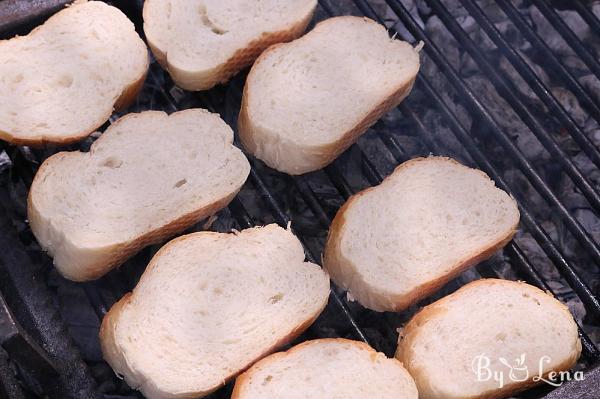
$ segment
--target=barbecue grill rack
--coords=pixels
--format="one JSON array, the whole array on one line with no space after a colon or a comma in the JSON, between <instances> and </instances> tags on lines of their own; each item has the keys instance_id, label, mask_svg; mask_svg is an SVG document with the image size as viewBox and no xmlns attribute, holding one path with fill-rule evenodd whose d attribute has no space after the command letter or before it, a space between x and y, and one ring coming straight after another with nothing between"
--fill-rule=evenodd
<instances>
[{"instance_id":1,"label":"barbecue grill rack","mask_svg":"<svg viewBox=\"0 0 600 399\"><path fill-rule=\"evenodd\" d=\"M585 382L568 384L550 394L554 398L572 398L578 391L597 398L600 371L590 371L600 361L600 303L597 295L600 288L600 190L598 180L600 165L599 135L596 139L550 87L546 73L565 90L574 95L588 122L600 123L600 93L581 83L577 73L537 31L522 11L529 3L496 2L510 28L500 31L494 7L471 0L435 0L419 2L419 9L404 7L411 1L319 0L315 21L342 14L363 15L385 24L395 34L412 43L423 42L422 67L411 95L330 166L323 170L294 178L272 170L251 157L252 173L238 196L224 211L188 230L230 231L275 222L283 226L290 224L305 246L307 259L319 263L328 227L337 209L351 194L380 182L398 164L416 156L447 155L485 171L499 187L511 193L519 203L522 230L501 254L461 275L439 293L419 304L427 304L473 279L483 277L519 278L550 292L568 304L578 319L583 346L579 368L589 371ZM60 278L51 266L51 260L41 252L26 223L26 194L38 165L58 148L35 150L1 144L9 159L0 157L0 244L0 340L0 394L12 398L36 397L43 392L50 397L136 398L141 396L116 377L98 353L97 332L100 320L113 303L132 288L158 246L147 248L120 268L94 283L75 284ZM391 357L396 347L397 329L420 307L416 306L400 314L370 312L349 300L334 286L328 306L313 326L298 340L337 335L364 341ZM177 88L168 76L154 61L139 100L127 113L151 109L169 112L199 106L218 113L235 129L245 72L209 92L191 93ZM530 1L555 31L555 38L563 40L590 75L600 79L600 63L592 45L577 35L557 10L563 5L572 8L595 35L600 35L600 21L585 2L552 3L547 0ZM460 50L459 57L468 58L476 70L485 75L490 92L474 86L453 63L453 55L415 17L437 17L447 36ZM135 23L141 35L141 1L114 1ZM0 29L13 28L16 22L6 19L8 3L23 3L18 0L7 0L0 7ZM529 42L530 53L546 67L538 70L515 43ZM75 302L87 319L70 320L67 302ZM544 386L523 393L523 397L544 397L552 387ZM467 18L486 35L477 37L463 26ZM1 324L11 311L23 327ZM229 398L230 385L214 394L212 398ZM67 149L87 149L95 137ZM542 150L544 162L531 155L533 146ZM566 196L573 194L581 198L574 206ZM503 100L511 114L494 105ZM41 10L32 4L31 17L37 17ZM521 135L516 137L510 126L518 126ZM565 181L570 190L562 190Z\"/></svg>"}]
</instances>

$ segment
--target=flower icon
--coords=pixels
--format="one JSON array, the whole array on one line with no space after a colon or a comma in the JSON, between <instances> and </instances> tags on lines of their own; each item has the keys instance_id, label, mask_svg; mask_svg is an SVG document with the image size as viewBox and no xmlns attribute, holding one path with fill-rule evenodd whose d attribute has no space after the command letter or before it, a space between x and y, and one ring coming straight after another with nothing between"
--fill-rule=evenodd
<instances>
[{"instance_id":1,"label":"flower icon","mask_svg":"<svg viewBox=\"0 0 600 399\"><path fill-rule=\"evenodd\" d=\"M520 382L525 381L529 378L529 374L528 369L525 363L526 361L526 354L522 353L519 357L514 360L514 365L510 364L503 356L499 358L500 363L507 367L510 371L509 372L509 377L511 381L516 382Z\"/></svg>"}]
</instances>

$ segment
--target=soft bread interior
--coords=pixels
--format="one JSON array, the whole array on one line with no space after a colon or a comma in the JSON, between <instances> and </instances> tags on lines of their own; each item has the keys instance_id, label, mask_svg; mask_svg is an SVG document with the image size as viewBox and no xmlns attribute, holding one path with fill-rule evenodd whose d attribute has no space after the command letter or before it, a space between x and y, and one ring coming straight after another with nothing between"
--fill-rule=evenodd
<instances>
[{"instance_id":1,"label":"soft bread interior","mask_svg":"<svg viewBox=\"0 0 600 399\"><path fill-rule=\"evenodd\" d=\"M294 42L279 46L269 51L253 69L250 88L252 92L248 106L252 113L251 118L261 125L268 127L269 131L298 142L320 145L333 142L356 125L366 113L377 106L388 96L390 88L399 86L413 79L419 67L418 53L408 43L391 39L383 26L357 17L342 17L332 21L325 21L304 37Z\"/></svg>"},{"instance_id":2,"label":"soft bread interior","mask_svg":"<svg viewBox=\"0 0 600 399\"><path fill-rule=\"evenodd\" d=\"M134 26L121 11L100 1L77 3L58 13L28 35L0 42L0 96L3 100L0 111L0 136L10 141L35 143L72 141L85 136L104 123L113 111L113 107L124 91L144 78L148 65L148 56L146 46L135 31Z\"/></svg>"},{"instance_id":3,"label":"soft bread interior","mask_svg":"<svg viewBox=\"0 0 600 399\"><path fill-rule=\"evenodd\" d=\"M334 158L356 138L348 136L357 126L360 131L352 136L363 133L367 126L362 126L367 119L393 105L385 102L398 103L409 92L419 68L419 54L410 44L390 38L385 27L365 18L353 17L336 17L321 22L310 32L293 42L272 47L262 55L254 65L248 78L244 94L244 104L247 120L241 126L244 145L270 166L288 173L297 174L316 169L327 154Z\"/></svg>"},{"instance_id":4,"label":"soft bread interior","mask_svg":"<svg viewBox=\"0 0 600 399\"><path fill-rule=\"evenodd\" d=\"M415 379L422 398L445 398L504 397L499 391L499 382L487 376L485 368L481 368L481 378L477 378L477 365L485 367L498 376L504 376L505 392L527 385L514 379L524 379L527 371L530 380L542 372L542 376L552 370L558 371L567 370L575 363L581 352L577 326L567 308L553 297L528 284L503 280L490 279L477 281L465 286L455 293L427 307L411 320L401 334L397 356L404 364ZM510 367L514 367L512 381Z\"/></svg>"},{"instance_id":5,"label":"soft bread interior","mask_svg":"<svg viewBox=\"0 0 600 399\"><path fill-rule=\"evenodd\" d=\"M406 298L418 295L418 291L435 281L453 274L472 264L482 254L512 237L519 220L519 214L515 201L506 193L495 186L493 181L481 171L466 167L450 159L441 157L414 159L403 164L379 186L359 193L338 213L336 226L327 245L325 264L335 281L349 290L351 295L364 305L376 310L388 310L407 306Z\"/></svg>"},{"instance_id":6,"label":"soft bread interior","mask_svg":"<svg viewBox=\"0 0 600 399\"><path fill-rule=\"evenodd\" d=\"M175 80L185 88L193 90L206 89L217 83L211 79L222 77L218 70L236 56L242 61L244 52L254 52L253 48L260 45L262 40L275 41L277 33L290 29L294 30L296 24L302 25L302 30L312 15L317 0L226 0L147 0L144 7L144 31L155 54L172 74ZM243 66L230 65L234 68ZM223 72L226 76L231 73Z\"/></svg>"},{"instance_id":7,"label":"soft bread interior","mask_svg":"<svg viewBox=\"0 0 600 399\"><path fill-rule=\"evenodd\" d=\"M263 356L307 327L318 315L326 304L329 292L329 279L319 266L304 261L304 254L300 241L290 232L273 224L262 228L248 229L236 234L197 233L181 237L169 243L154 257L131 296L109 313L103 322L101 340L105 357L116 371L124 376L129 384L151 398L168 397L196 397L210 392Z\"/></svg>"},{"instance_id":8,"label":"soft bread interior","mask_svg":"<svg viewBox=\"0 0 600 399\"><path fill-rule=\"evenodd\" d=\"M42 247L55 257L55 265L69 277L77 279L86 275L86 262L97 256L96 262L111 258L115 252L112 247L130 243L150 232L159 231L173 221L195 212L236 193L244 182L249 172L249 164L241 151L232 145L233 132L217 115L201 109L192 109L168 115L162 112L151 111L127 115L112 125L93 145L89 152L64 152L51 157L42 165L32 185L29 201L31 226ZM182 223L182 229L209 215L197 215Z\"/></svg>"},{"instance_id":9,"label":"soft bread interior","mask_svg":"<svg viewBox=\"0 0 600 399\"><path fill-rule=\"evenodd\" d=\"M397 360L390 359L363 343L344 339L321 339L302 343L287 352L274 354L262 360L237 379L232 399L256 399L267 398L290 399L335 398L356 399L374 398L383 399L418 399L418 394L413 379Z\"/></svg>"}]
</instances>

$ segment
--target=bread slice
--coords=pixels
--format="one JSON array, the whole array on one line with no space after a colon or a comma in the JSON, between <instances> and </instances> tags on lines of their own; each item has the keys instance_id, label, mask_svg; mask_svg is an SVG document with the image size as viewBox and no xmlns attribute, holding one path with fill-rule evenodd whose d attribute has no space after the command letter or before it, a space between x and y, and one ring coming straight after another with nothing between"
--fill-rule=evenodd
<instances>
[{"instance_id":1,"label":"bread slice","mask_svg":"<svg viewBox=\"0 0 600 399\"><path fill-rule=\"evenodd\" d=\"M188 90L204 90L225 82L242 69L251 64L269 45L295 39L302 34L311 19L316 6L316 0L162 0L146 0L143 11L144 29L149 44L157 60L170 74L177 85Z\"/></svg>"},{"instance_id":2,"label":"bread slice","mask_svg":"<svg viewBox=\"0 0 600 399\"><path fill-rule=\"evenodd\" d=\"M324 265L337 285L349 291L349 295L366 307L378 311L399 311L434 292L451 279L467 268L485 259L501 248L513 237L519 221L519 212L514 200L502 190L498 189L484 172L466 167L451 159L442 157L415 158L402 164L380 185L363 191L350 198L338 212L330 228L324 255Z\"/></svg>"},{"instance_id":3,"label":"bread slice","mask_svg":"<svg viewBox=\"0 0 600 399\"><path fill-rule=\"evenodd\" d=\"M252 68L246 82L238 124L240 137L245 148L272 168L294 175L320 169L336 158L385 113L400 103L410 92L419 68L419 54L408 43L390 38L384 26L366 18L345 16L328 19L320 23L310 32L296 41L271 47L261 55Z\"/></svg>"},{"instance_id":4,"label":"bread slice","mask_svg":"<svg viewBox=\"0 0 600 399\"><path fill-rule=\"evenodd\" d=\"M217 115L201 109L191 109L168 115L162 112L152 111L128 115L115 122L92 146L89 152L61 152L47 159L40 168L32 184L28 200L28 214L31 228L41 246L54 258L54 262L60 273L71 280L82 281L98 278L145 246L162 241L225 207L241 188L249 173L249 163L241 151L232 145L233 132Z\"/></svg>"},{"instance_id":5,"label":"bread slice","mask_svg":"<svg viewBox=\"0 0 600 399\"><path fill-rule=\"evenodd\" d=\"M382 353L377 352L365 343L340 338L336 339L321 339L308 341L294 347L288 351L271 355L256 364L237 378L231 399L312 399L316 398L329 399L339 398L350 399L376 398L381 399L418 399L418 394L414 381L398 360L388 358Z\"/></svg>"},{"instance_id":6,"label":"bread slice","mask_svg":"<svg viewBox=\"0 0 600 399\"><path fill-rule=\"evenodd\" d=\"M79 1L59 12L26 36L0 41L0 95L2 102L0 109L0 139L21 145L41 146L47 143L65 144L77 141L87 136L109 119L114 109L122 109L134 100L144 81L149 63L147 48L134 29L133 25L121 11L100 1Z\"/></svg>"},{"instance_id":7,"label":"bread slice","mask_svg":"<svg viewBox=\"0 0 600 399\"><path fill-rule=\"evenodd\" d=\"M566 371L575 364L581 352L581 345L576 324L566 306L539 289L525 283L494 279L484 279L468 284L452 294L426 307L409 322L401 333L396 355L415 379L421 399L502 398L539 383L539 376L546 378L550 371Z\"/></svg>"},{"instance_id":8,"label":"bread slice","mask_svg":"<svg viewBox=\"0 0 600 399\"><path fill-rule=\"evenodd\" d=\"M330 288L328 275L317 265L304 261L304 252L299 240L288 230L273 224L263 227L251 228L235 234L203 232L186 235L169 242L153 258L134 290L113 306L102 322L100 340L104 357L118 374L123 375L130 386L141 390L147 398L194 398L207 395L256 361L297 336L311 324L326 306Z\"/></svg>"}]
</instances>

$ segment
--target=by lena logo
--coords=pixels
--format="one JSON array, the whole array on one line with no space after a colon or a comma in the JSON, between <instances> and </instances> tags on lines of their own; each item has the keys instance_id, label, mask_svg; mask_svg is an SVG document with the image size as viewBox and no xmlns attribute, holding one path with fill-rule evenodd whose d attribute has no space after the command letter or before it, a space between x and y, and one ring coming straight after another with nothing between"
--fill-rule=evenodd
<instances>
[{"instance_id":1,"label":"by lena logo","mask_svg":"<svg viewBox=\"0 0 600 399\"><path fill-rule=\"evenodd\" d=\"M546 373L544 371L544 366L551 363L551 358L548 356L543 356L538 360L537 370L529 370L526 361L526 354L524 353L511 362L503 357L498 358L501 367L494 367L492 370L490 357L485 354L477 355L472 362L472 369L476 376L478 381L495 381L500 389L511 382L523 382L529 380L536 382L543 382L556 387L561 386L564 382L573 380L582 381L584 376L582 371L577 371L573 373L566 371L557 372L553 371Z\"/></svg>"}]
</instances>

